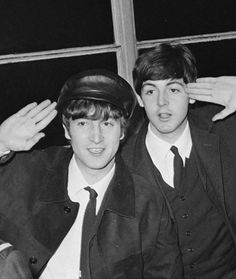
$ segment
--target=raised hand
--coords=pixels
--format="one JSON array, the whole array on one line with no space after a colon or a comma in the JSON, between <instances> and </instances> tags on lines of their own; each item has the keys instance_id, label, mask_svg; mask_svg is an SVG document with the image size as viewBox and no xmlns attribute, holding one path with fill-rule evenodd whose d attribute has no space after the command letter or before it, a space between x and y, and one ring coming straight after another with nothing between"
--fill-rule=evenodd
<instances>
[{"instance_id":1,"label":"raised hand","mask_svg":"<svg viewBox=\"0 0 236 279\"><path fill-rule=\"evenodd\" d=\"M56 105L56 102L51 103L51 100L45 100L39 104L35 103L32 103L26 106L11 116L3 122L0 126L0 152L2 153L8 151L19 151L28 150L32 148L45 134L41 130L43 129L53 120L57 113L55 109Z\"/></svg>"},{"instance_id":2,"label":"raised hand","mask_svg":"<svg viewBox=\"0 0 236 279\"><path fill-rule=\"evenodd\" d=\"M214 121L218 120L223 119L236 111L236 76L221 76L219 77L209 77L201 78L197 79L196 83L191 83L187 84L186 88L186 92L188 93L190 98L200 101L209 102L221 105L225 107L222 111L215 115L212 119Z\"/></svg>"}]
</instances>

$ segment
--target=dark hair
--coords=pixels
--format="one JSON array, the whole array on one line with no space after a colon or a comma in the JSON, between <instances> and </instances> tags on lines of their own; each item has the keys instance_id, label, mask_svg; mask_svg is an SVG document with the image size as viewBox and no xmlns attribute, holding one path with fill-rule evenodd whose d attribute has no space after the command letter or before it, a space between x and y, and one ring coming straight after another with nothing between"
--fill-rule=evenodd
<instances>
[{"instance_id":1,"label":"dark hair","mask_svg":"<svg viewBox=\"0 0 236 279\"><path fill-rule=\"evenodd\" d=\"M179 79L183 78L184 82L186 83L195 81L197 77L197 73L196 62L195 58L189 49L184 45L180 44L162 43L149 51L142 54L136 61L135 66L133 70L133 74L134 86L137 94L141 94L142 85L144 81L149 80Z\"/></svg>"},{"instance_id":2,"label":"dark hair","mask_svg":"<svg viewBox=\"0 0 236 279\"><path fill-rule=\"evenodd\" d=\"M95 100L83 99L79 99L77 100L71 100L64 108L62 112L62 120L64 124L68 129L69 127L69 121L70 119L75 120L75 119L84 118L88 119L95 120L101 119L106 121L110 118L112 118L116 120L120 119L121 123L121 127L122 129L125 134L128 123L128 120L125 118L123 110L107 102Z\"/></svg>"}]
</instances>

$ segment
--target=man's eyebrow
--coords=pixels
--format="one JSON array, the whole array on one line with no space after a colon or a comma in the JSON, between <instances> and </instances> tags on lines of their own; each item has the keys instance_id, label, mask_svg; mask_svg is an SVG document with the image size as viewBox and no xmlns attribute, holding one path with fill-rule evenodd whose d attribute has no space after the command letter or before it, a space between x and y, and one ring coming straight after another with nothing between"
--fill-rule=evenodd
<instances>
[{"instance_id":1,"label":"man's eyebrow","mask_svg":"<svg viewBox=\"0 0 236 279\"><path fill-rule=\"evenodd\" d=\"M173 80L171 80L171 81L166 84L168 85L177 84L181 86L185 86L185 83L181 81Z\"/></svg>"},{"instance_id":2,"label":"man's eyebrow","mask_svg":"<svg viewBox=\"0 0 236 279\"><path fill-rule=\"evenodd\" d=\"M155 86L155 84L151 82L143 82L142 87L147 86L145 85L151 86Z\"/></svg>"}]
</instances>

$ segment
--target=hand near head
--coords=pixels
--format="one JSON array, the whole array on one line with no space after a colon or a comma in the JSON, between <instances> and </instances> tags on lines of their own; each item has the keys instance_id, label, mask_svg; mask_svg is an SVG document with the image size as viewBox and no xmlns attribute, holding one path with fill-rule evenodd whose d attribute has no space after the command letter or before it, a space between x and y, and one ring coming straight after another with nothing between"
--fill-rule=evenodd
<instances>
[{"instance_id":1,"label":"hand near head","mask_svg":"<svg viewBox=\"0 0 236 279\"><path fill-rule=\"evenodd\" d=\"M214 121L218 120L223 119L236 111L236 76L222 76L214 78L212 77L201 78L197 79L196 83L191 83L187 84L186 91L189 95L190 98L200 101L209 102L221 105L225 107L222 111L215 115L212 119Z\"/></svg>"},{"instance_id":2,"label":"hand near head","mask_svg":"<svg viewBox=\"0 0 236 279\"><path fill-rule=\"evenodd\" d=\"M0 126L0 152L10 151L19 151L28 150L32 148L41 138L46 135L40 131L43 129L53 120L57 113L55 109L56 103L49 100L45 100L39 104L35 103L32 103L26 106L11 116L3 122Z\"/></svg>"}]
</instances>

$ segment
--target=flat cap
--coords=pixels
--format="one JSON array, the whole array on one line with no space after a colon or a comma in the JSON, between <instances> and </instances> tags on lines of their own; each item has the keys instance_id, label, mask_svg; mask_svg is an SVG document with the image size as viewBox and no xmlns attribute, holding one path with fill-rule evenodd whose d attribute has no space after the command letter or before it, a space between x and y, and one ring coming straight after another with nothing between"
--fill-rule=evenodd
<instances>
[{"instance_id":1,"label":"flat cap","mask_svg":"<svg viewBox=\"0 0 236 279\"><path fill-rule=\"evenodd\" d=\"M107 70L101 69L94 69L92 70L84 71L77 74L73 76L67 80L62 88L57 104L57 108L60 113L63 110L71 100L85 99L103 101L111 104L123 110L126 118L130 118L136 105L136 98L133 90L129 83L124 79L120 76L114 73Z\"/></svg>"}]
</instances>

